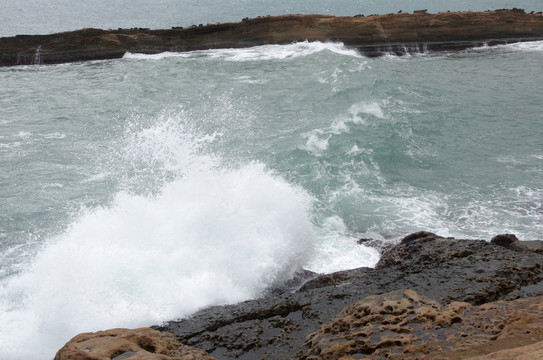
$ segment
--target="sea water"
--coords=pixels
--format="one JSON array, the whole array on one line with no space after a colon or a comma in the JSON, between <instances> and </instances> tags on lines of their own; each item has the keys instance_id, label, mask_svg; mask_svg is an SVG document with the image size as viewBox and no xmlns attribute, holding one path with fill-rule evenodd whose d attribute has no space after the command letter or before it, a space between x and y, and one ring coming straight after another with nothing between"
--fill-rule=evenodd
<instances>
[{"instance_id":1,"label":"sea water","mask_svg":"<svg viewBox=\"0 0 543 360\"><path fill-rule=\"evenodd\" d=\"M202 307L251 299L288 279L301 267L321 273L373 265L379 260L377 250L356 244L360 237L394 243L410 232L424 230L447 236L489 239L498 233L515 233L522 241L543 238L543 142L542 81L543 41L467 50L462 52L366 58L339 43L299 43L289 45L148 55L126 54L123 59L59 65L0 68L0 359L50 359L63 344L78 333L117 327L147 326L189 315ZM253 5L262 14L284 10ZM331 4L315 2L316 13ZM292 4L310 9L309 1ZM81 25L93 19L80 16ZM71 5L55 2L64 10ZM175 3L162 1L152 7Z\"/></svg>"}]
</instances>

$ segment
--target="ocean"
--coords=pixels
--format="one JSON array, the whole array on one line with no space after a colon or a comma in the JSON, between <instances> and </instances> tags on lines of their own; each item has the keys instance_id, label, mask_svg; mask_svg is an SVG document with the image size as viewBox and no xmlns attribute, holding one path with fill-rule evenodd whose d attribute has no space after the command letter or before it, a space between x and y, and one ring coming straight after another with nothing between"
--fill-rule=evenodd
<instances>
[{"instance_id":1,"label":"ocean","mask_svg":"<svg viewBox=\"0 0 543 360\"><path fill-rule=\"evenodd\" d=\"M118 327L149 326L189 315L206 306L233 303L253 298L286 281L299 267L323 273L377 264L378 251L356 243L362 237L393 244L409 233L425 229L443 236L488 240L498 233L515 233L520 240L543 239L543 41L470 49L463 52L366 58L339 43L303 43L154 55L126 54L123 59L58 65L0 68L0 359L52 359L56 351L78 333ZM412 11L481 10L518 7L531 11L543 11L541 1L387 1L221 1L95 1L34 1L12 2L0 0L0 36L73 30L84 27L165 27L238 20L248 16L288 13L320 13L346 15Z\"/></svg>"}]
</instances>

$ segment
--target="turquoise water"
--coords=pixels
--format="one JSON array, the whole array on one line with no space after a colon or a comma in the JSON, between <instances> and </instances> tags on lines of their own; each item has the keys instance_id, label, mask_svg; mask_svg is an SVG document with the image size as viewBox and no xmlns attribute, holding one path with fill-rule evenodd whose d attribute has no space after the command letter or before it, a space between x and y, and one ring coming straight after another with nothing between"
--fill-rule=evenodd
<instances>
[{"instance_id":1,"label":"turquoise water","mask_svg":"<svg viewBox=\"0 0 543 360\"><path fill-rule=\"evenodd\" d=\"M124 59L52 66L0 68L0 359L46 359L77 333L116 327L146 326L189 315L204 306L236 302L251 298L286 279L301 266L321 273L376 264L378 252L355 243L361 237L394 242L412 231L427 230L446 236L488 239L501 232L515 233L522 241L543 238L543 177L542 76L543 41L441 54L417 54L405 57L365 58L340 44L304 43L243 49L153 55L127 54ZM320 1L314 12L332 5ZM311 10L308 1L294 4Z\"/></svg>"}]
</instances>

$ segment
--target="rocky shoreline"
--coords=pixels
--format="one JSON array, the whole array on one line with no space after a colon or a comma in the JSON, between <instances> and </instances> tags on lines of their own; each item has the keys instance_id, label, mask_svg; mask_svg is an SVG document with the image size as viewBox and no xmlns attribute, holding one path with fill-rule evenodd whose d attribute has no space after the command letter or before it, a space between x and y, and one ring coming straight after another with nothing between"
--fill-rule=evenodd
<instances>
[{"instance_id":1,"label":"rocky shoreline","mask_svg":"<svg viewBox=\"0 0 543 360\"><path fill-rule=\"evenodd\" d=\"M407 13L400 12L395 14L345 17L322 15L294 15L270 16L248 19L235 23L202 24L188 28L176 27L166 30L153 30L140 28L111 30L85 29L48 35L20 35L0 38L0 66L10 66L40 64L54 64L83 61L121 58L127 52L152 54L169 51L178 52L224 48L239 48L270 44L284 44L301 41L324 41L342 42L347 46L355 48L365 56L377 56L387 53L404 54L412 52L433 51L455 51L485 44L493 45L524 41L543 40L543 16L541 12L528 14L521 9L501 10L482 12L446 12L430 14L423 10Z\"/></svg>"},{"instance_id":2,"label":"rocky shoreline","mask_svg":"<svg viewBox=\"0 0 543 360\"><path fill-rule=\"evenodd\" d=\"M508 359L539 359L543 357L543 245L541 241L528 242L526 246L513 235L506 234L494 237L491 241L444 238L428 232L419 232L406 237L398 244L385 250L376 268L361 268L324 275L300 272L298 280L261 298L234 305L212 307L201 311L186 319L175 321L148 329L120 330L78 335L56 354L55 360L72 359L299 359ZM168 338L168 345L159 345Z\"/></svg>"}]
</instances>

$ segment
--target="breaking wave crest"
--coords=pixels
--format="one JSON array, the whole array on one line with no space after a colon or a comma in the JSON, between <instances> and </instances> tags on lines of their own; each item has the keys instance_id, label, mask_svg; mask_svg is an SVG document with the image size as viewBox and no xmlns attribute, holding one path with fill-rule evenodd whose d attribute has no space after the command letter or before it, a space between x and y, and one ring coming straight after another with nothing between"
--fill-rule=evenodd
<instances>
[{"instance_id":1,"label":"breaking wave crest","mask_svg":"<svg viewBox=\"0 0 543 360\"><path fill-rule=\"evenodd\" d=\"M298 42L286 45L267 45L238 49L219 49L181 53L173 52L166 52L158 54L152 54L126 53L123 59L140 60L162 60L168 58L202 59L202 57L206 58L240 62L251 61L259 61L292 59L300 57L307 56L325 51L331 52L340 55L355 57L363 57L356 51L345 47L343 43L321 42L307 42Z\"/></svg>"},{"instance_id":2,"label":"breaking wave crest","mask_svg":"<svg viewBox=\"0 0 543 360\"><path fill-rule=\"evenodd\" d=\"M0 290L0 312L3 316L0 326L0 358L5 359L42 359L45 350L50 356L76 333L116 327L132 327L148 325L187 315L205 306L237 302L256 296L270 286L288 279L294 271L305 263L312 252L314 237L310 216L312 199L301 189L290 184L257 162L234 168L224 167L216 157L199 154L202 141L212 141L190 133L174 119L167 117L150 126L128 132L123 148L127 165L146 154L148 166L161 159L161 166L179 170L179 177L164 183L156 194L137 194L120 190L109 205L83 211L64 232L48 240L46 245L26 271L9 279Z\"/></svg>"}]
</instances>

